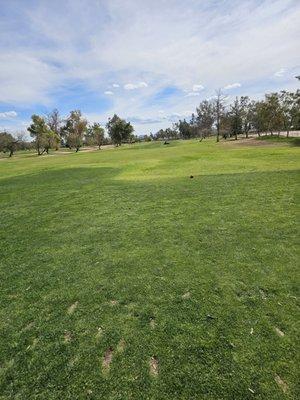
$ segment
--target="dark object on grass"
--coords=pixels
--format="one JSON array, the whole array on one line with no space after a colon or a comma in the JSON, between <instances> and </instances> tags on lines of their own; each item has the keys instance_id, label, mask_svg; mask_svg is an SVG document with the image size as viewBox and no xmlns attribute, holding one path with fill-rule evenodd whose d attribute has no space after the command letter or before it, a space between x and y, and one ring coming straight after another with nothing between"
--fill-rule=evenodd
<instances>
[{"instance_id":1,"label":"dark object on grass","mask_svg":"<svg viewBox=\"0 0 300 400\"><path fill-rule=\"evenodd\" d=\"M190 177L192 180L194 176L192 175Z\"/></svg>"},{"instance_id":2,"label":"dark object on grass","mask_svg":"<svg viewBox=\"0 0 300 400\"><path fill-rule=\"evenodd\" d=\"M169 142L165 141L164 140L164 145L166 145L171 144Z\"/></svg>"},{"instance_id":3,"label":"dark object on grass","mask_svg":"<svg viewBox=\"0 0 300 400\"><path fill-rule=\"evenodd\" d=\"M205 317L209 320L212 320L217 319L215 317L209 314Z\"/></svg>"}]
</instances>

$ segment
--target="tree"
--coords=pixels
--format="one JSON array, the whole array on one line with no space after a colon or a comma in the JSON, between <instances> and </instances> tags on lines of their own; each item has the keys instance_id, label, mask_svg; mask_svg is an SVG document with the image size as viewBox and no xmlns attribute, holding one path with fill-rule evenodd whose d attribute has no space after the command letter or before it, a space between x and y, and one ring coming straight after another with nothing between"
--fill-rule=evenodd
<instances>
[{"instance_id":1,"label":"tree","mask_svg":"<svg viewBox=\"0 0 300 400\"><path fill-rule=\"evenodd\" d=\"M57 151L61 140L61 128L62 120L60 116L59 111L56 109L55 108L52 112L47 115L47 119L46 119L48 127L49 127L51 131L55 134L54 136L56 140L55 144L57 145L55 147Z\"/></svg>"},{"instance_id":2,"label":"tree","mask_svg":"<svg viewBox=\"0 0 300 400\"><path fill-rule=\"evenodd\" d=\"M287 137L289 137L289 133L291 129L297 127L300 121L300 91L299 89L294 93L285 91L281 91L279 98L283 121L284 128L287 133Z\"/></svg>"},{"instance_id":3,"label":"tree","mask_svg":"<svg viewBox=\"0 0 300 400\"><path fill-rule=\"evenodd\" d=\"M215 117L214 112L214 104L207 100L205 100L200 103L198 108L196 108L196 122L197 126L200 131L201 137L204 138L210 135L212 131L214 121Z\"/></svg>"},{"instance_id":4,"label":"tree","mask_svg":"<svg viewBox=\"0 0 300 400\"><path fill-rule=\"evenodd\" d=\"M235 140L237 140L237 136L242 133L242 109L238 98L237 96L234 102L230 107L229 117L230 119L230 134L235 136Z\"/></svg>"},{"instance_id":5,"label":"tree","mask_svg":"<svg viewBox=\"0 0 300 400\"><path fill-rule=\"evenodd\" d=\"M4 132L0 132L0 151L6 153L4 152L9 152L9 157L12 157L17 148L18 142L19 141L10 134L11 133Z\"/></svg>"},{"instance_id":6,"label":"tree","mask_svg":"<svg viewBox=\"0 0 300 400\"><path fill-rule=\"evenodd\" d=\"M66 144L70 149L75 148L77 153L83 144L83 138L87 128L87 120L83 118L80 110L75 110L70 112L70 114L66 121L65 125L62 129L63 134L66 140Z\"/></svg>"},{"instance_id":7,"label":"tree","mask_svg":"<svg viewBox=\"0 0 300 400\"><path fill-rule=\"evenodd\" d=\"M246 137L247 138L248 138L249 132L253 124L254 113L255 107L255 101L250 101L249 97L247 96L242 96L240 99L241 116L242 122L242 130Z\"/></svg>"},{"instance_id":8,"label":"tree","mask_svg":"<svg viewBox=\"0 0 300 400\"><path fill-rule=\"evenodd\" d=\"M270 134L273 135L273 132L277 130L279 135L279 133L283 126L283 115L281 107L278 93L273 93L269 94L266 94L265 99L265 117L267 121L268 130L272 133Z\"/></svg>"},{"instance_id":9,"label":"tree","mask_svg":"<svg viewBox=\"0 0 300 400\"><path fill-rule=\"evenodd\" d=\"M127 122L123 119L122 119L115 114L114 115L114 116L108 120L108 122L106 125L107 130L110 137L113 143L117 146L121 146L122 142L125 142L129 140L134 129L130 122Z\"/></svg>"},{"instance_id":10,"label":"tree","mask_svg":"<svg viewBox=\"0 0 300 400\"><path fill-rule=\"evenodd\" d=\"M224 115L225 108L225 104L224 106L226 96L224 96L220 88L216 92L216 97L214 101L214 112L216 125L217 133L217 142L219 142L220 134L220 124L223 113Z\"/></svg>"},{"instance_id":11,"label":"tree","mask_svg":"<svg viewBox=\"0 0 300 400\"><path fill-rule=\"evenodd\" d=\"M101 145L103 145L104 141L104 129L99 123L95 123L87 128L86 139L87 143L92 145L95 144L98 146L99 150L101 149Z\"/></svg>"},{"instance_id":12,"label":"tree","mask_svg":"<svg viewBox=\"0 0 300 400\"><path fill-rule=\"evenodd\" d=\"M30 132L30 136L35 139L34 140L36 149L37 149L38 155L42 155L45 151L49 150L49 136L51 136L49 127L48 127L44 118L40 116L34 114L31 118L32 120L32 124L26 129Z\"/></svg>"},{"instance_id":13,"label":"tree","mask_svg":"<svg viewBox=\"0 0 300 400\"><path fill-rule=\"evenodd\" d=\"M193 137L194 137L194 130L191 124L184 119L185 120L179 120L177 124L176 122L176 128L178 129L180 138L185 139L189 139Z\"/></svg>"}]
</instances>

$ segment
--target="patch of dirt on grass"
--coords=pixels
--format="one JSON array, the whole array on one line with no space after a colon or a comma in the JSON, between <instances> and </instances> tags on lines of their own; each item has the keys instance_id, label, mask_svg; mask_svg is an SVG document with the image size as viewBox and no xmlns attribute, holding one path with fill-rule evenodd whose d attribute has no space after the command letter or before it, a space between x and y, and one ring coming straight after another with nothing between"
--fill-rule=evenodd
<instances>
[{"instance_id":1,"label":"patch of dirt on grass","mask_svg":"<svg viewBox=\"0 0 300 400\"><path fill-rule=\"evenodd\" d=\"M111 300L110 303L111 307L112 306L118 305L119 302L116 300Z\"/></svg>"},{"instance_id":2,"label":"patch of dirt on grass","mask_svg":"<svg viewBox=\"0 0 300 400\"><path fill-rule=\"evenodd\" d=\"M109 347L106 351L103 358L102 363L102 367L104 372L108 372L110 367L111 361L112 363L113 353L113 348L111 347Z\"/></svg>"},{"instance_id":3,"label":"patch of dirt on grass","mask_svg":"<svg viewBox=\"0 0 300 400\"><path fill-rule=\"evenodd\" d=\"M31 322L23 328L23 331L27 331L31 329L35 325L34 322Z\"/></svg>"},{"instance_id":4,"label":"patch of dirt on grass","mask_svg":"<svg viewBox=\"0 0 300 400\"><path fill-rule=\"evenodd\" d=\"M191 293L190 292L186 292L186 293L182 295L182 299L189 299L191 297Z\"/></svg>"},{"instance_id":5,"label":"patch of dirt on grass","mask_svg":"<svg viewBox=\"0 0 300 400\"><path fill-rule=\"evenodd\" d=\"M116 352L117 351L118 353L122 353L124 351L126 344L125 340L122 338L119 342L117 346Z\"/></svg>"},{"instance_id":6,"label":"patch of dirt on grass","mask_svg":"<svg viewBox=\"0 0 300 400\"><path fill-rule=\"evenodd\" d=\"M77 301L71 305L68 309L67 313L70 315L73 314L78 305L78 301Z\"/></svg>"},{"instance_id":7,"label":"patch of dirt on grass","mask_svg":"<svg viewBox=\"0 0 300 400\"><path fill-rule=\"evenodd\" d=\"M78 356L76 356L70 360L68 364L68 366L72 368L78 361Z\"/></svg>"},{"instance_id":8,"label":"patch of dirt on grass","mask_svg":"<svg viewBox=\"0 0 300 400\"><path fill-rule=\"evenodd\" d=\"M282 380L280 376L276 374L274 380L275 378L275 380L278 385L282 390L285 394L287 392L288 388L288 386L286 382Z\"/></svg>"},{"instance_id":9,"label":"patch of dirt on grass","mask_svg":"<svg viewBox=\"0 0 300 400\"><path fill-rule=\"evenodd\" d=\"M152 356L150 359L149 364L150 371L150 375L154 376L155 378L158 374L158 368L159 364L158 359L156 356Z\"/></svg>"},{"instance_id":10,"label":"patch of dirt on grass","mask_svg":"<svg viewBox=\"0 0 300 400\"><path fill-rule=\"evenodd\" d=\"M277 333L278 336L283 337L285 335L283 331L282 331L278 328L276 327L274 328L276 333Z\"/></svg>"},{"instance_id":11,"label":"patch of dirt on grass","mask_svg":"<svg viewBox=\"0 0 300 400\"><path fill-rule=\"evenodd\" d=\"M280 142L265 140L261 140L255 137L249 137L248 139L244 138L239 138L238 140L230 139L225 140L221 142L223 145L230 146L247 146L256 147L275 146L279 146L288 145L288 143L284 142Z\"/></svg>"},{"instance_id":12,"label":"patch of dirt on grass","mask_svg":"<svg viewBox=\"0 0 300 400\"><path fill-rule=\"evenodd\" d=\"M72 336L70 332L66 331L64 334L64 342L67 343L71 342L72 338Z\"/></svg>"},{"instance_id":13,"label":"patch of dirt on grass","mask_svg":"<svg viewBox=\"0 0 300 400\"><path fill-rule=\"evenodd\" d=\"M154 329L156 325L155 319L154 318L150 318L150 322L149 322L151 329Z\"/></svg>"},{"instance_id":14,"label":"patch of dirt on grass","mask_svg":"<svg viewBox=\"0 0 300 400\"><path fill-rule=\"evenodd\" d=\"M97 332L95 336L97 340L99 340L103 333L103 331L102 327L98 327Z\"/></svg>"},{"instance_id":15,"label":"patch of dirt on grass","mask_svg":"<svg viewBox=\"0 0 300 400\"><path fill-rule=\"evenodd\" d=\"M259 290L259 291L262 299L265 300L267 299L267 293L262 289Z\"/></svg>"}]
</instances>

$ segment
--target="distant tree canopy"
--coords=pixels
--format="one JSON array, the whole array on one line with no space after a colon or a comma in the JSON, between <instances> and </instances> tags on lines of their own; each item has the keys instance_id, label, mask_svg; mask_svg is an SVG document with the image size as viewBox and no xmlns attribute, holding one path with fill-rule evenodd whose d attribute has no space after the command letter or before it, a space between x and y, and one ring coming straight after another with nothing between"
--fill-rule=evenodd
<instances>
[{"instance_id":1,"label":"distant tree canopy","mask_svg":"<svg viewBox=\"0 0 300 400\"><path fill-rule=\"evenodd\" d=\"M27 129L33 141L29 142L19 135L4 132L0 132L0 152L8 152L11 157L16 150L35 147L39 156L48 152L51 148L56 150L61 146L65 146L78 152L83 145L98 146L98 148L107 143L112 143L119 147L122 143L131 143L135 141L169 140L198 138L200 141L207 137L215 135L217 141L223 138L233 137L237 139L242 134L248 139L249 133L256 134L268 133L272 135L285 131L287 136L294 130L300 130L300 89L294 92L284 91L266 94L264 99L255 101L246 96L236 97L232 103L228 105L228 99L219 89L211 100L202 100L190 118L180 119L170 127L158 130L155 134L144 135L139 137L134 135L134 129L131 123L115 114L109 119L105 127L109 137L105 136L105 128L96 122L90 125L79 110L73 110L64 120L56 108L46 116L32 115L32 122Z\"/></svg>"},{"instance_id":2,"label":"distant tree canopy","mask_svg":"<svg viewBox=\"0 0 300 400\"><path fill-rule=\"evenodd\" d=\"M190 119L179 120L172 128L160 129L156 134L148 136L150 140L183 139L198 138L202 139L215 134L218 142L222 136L224 138L233 137L237 139L239 135L244 134L247 139L250 132L254 132L259 135L264 132L268 132L272 135L276 132L285 131L288 137L290 130L300 130L300 90L293 92L282 91L279 93L266 94L264 100L256 101L250 100L248 96L236 97L232 104L226 104L226 97L219 89L212 100L203 100L196 109L196 113L192 115Z\"/></svg>"},{"instance_id":3,"label":"distant tree canopy","mask_svg":"<svg viewBox=\"0 0 300 400\"><path fill-rule=\"evenodd\" d=\"M114 116L108 120L108 122L106 125L107 130L110 137L113 143L117 146L121 146L122 142L124 142L131 141L133 132L134 130L132 125L128 122L114 114Z\"/></svg>"}]
</instances>

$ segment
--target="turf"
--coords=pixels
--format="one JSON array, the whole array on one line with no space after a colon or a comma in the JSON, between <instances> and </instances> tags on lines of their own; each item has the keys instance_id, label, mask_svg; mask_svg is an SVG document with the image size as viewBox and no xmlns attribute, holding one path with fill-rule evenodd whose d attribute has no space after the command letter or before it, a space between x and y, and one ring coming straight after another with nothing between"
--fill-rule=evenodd
<instances>
[{"instance_id":1,"label":"turf","mask_svg":"<svg viewBox=\"0 0 300 400\"><path fill-rule=\"evenodd\" d=\"M86 153L52 155L39 157L31 153L18 155L14 158L0 160L0 253L1 291L0 318L0 399L138 399L181 400L218 399L299 399L297 349L299 310L297 306L299 282L296 220L299 148L287 145L249 146L217 144L212 141L176 141L165 147L160 143L138 144L120 148Z\"/></svg>"}]
</instances>

